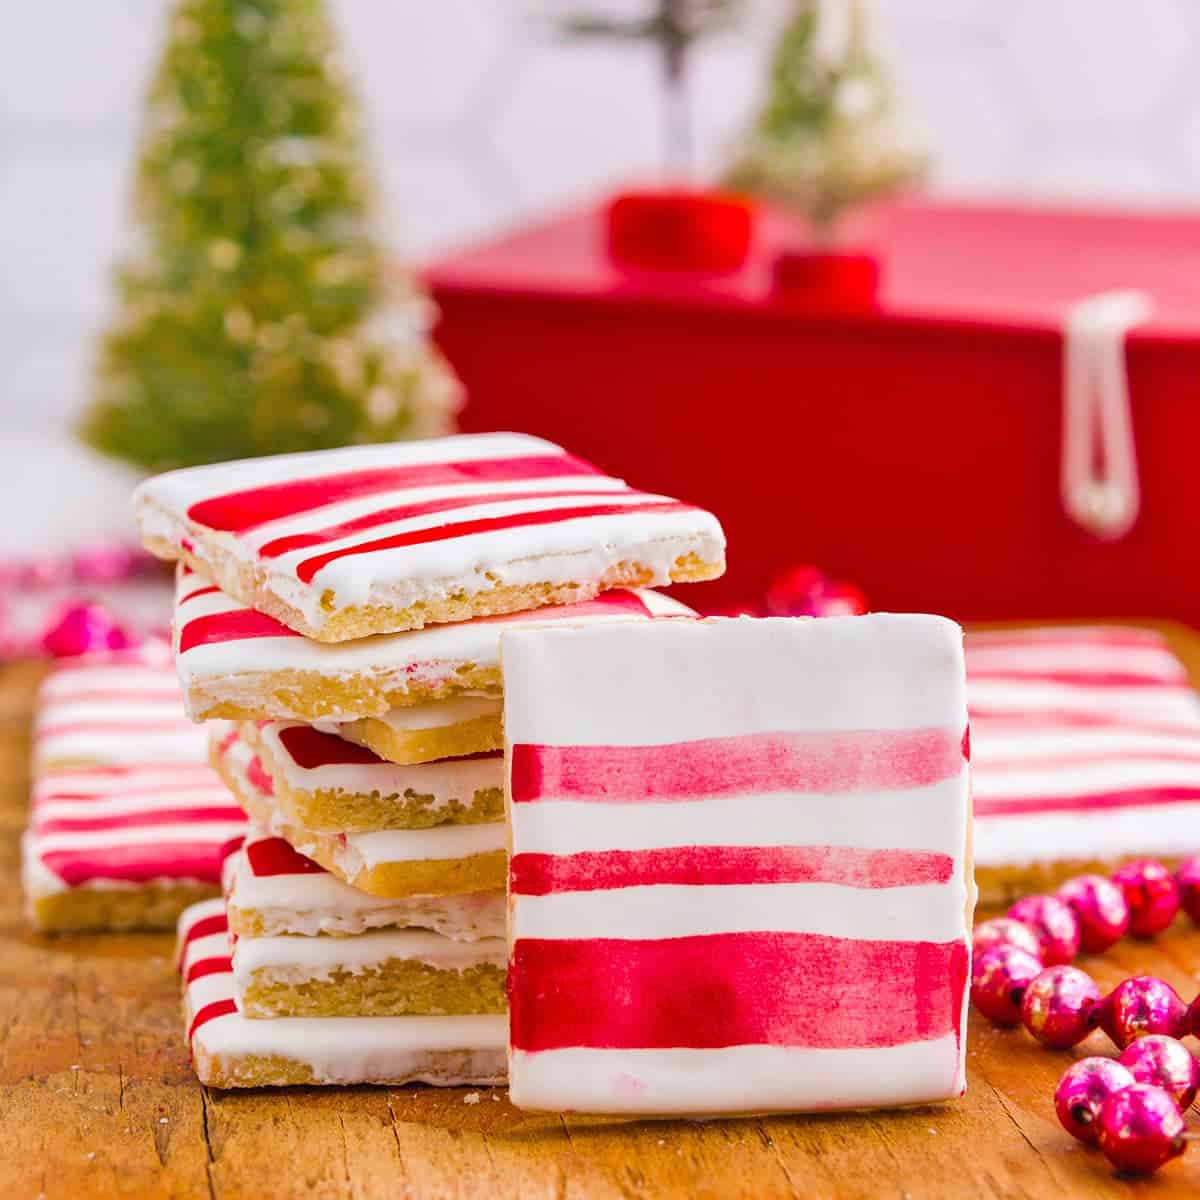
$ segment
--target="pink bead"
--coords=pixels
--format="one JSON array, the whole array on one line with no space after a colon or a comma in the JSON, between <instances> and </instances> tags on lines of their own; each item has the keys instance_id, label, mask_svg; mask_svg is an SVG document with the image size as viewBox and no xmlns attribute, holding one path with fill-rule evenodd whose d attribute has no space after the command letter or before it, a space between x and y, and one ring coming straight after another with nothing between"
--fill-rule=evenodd
<instances>
[{"instance_id":1,"label":"pink bead","mask_svg":"<svg viewBox=\"0 0 1200 1200\"><path fill-rule=\"evenodd\" d=\"M1181 906L1194 923L1200 924L1200 856L1187 859L1176 872L1175 879L1180 898Z\"/></svg>"},{"instance_id":2,"label":"pink bead","mask_svg":"<svg viewBox=\"0 0 1200 1200\"><path fill-rule=\"evenodd\" d=\"M1200 1064L1185 1045L1175 1038L1161 1035L1152 1035L1136 1040L1121 1053L1119 1062L1126 1066L1137 1082L1156 1085L1171 1094L1181 1112L1190 1107L1200 1086Z\"/></svg>"},{"instance_id":3,"label":"pink bead","mask_svg":"<svg viewBox=\"0 0 1200 1200\"><path fill-rule=\"evenodd\" d=\"M55 613L41 639L43 650L55 657L67 657L89 653L125 649L131 645L131 639L102 605L74 602L66 605Z\"/></svg>"},{"instance_id":4,"label":"pink bead","mask_svg":"<svg viewBox=\"0 0 1200 1200\"><path fill-rule=\"evenodd\" d=\"M1000 917L987 920L976 926L973 932L973 953L977 956L996 946L1005 945L1012 945L1024 950L1034 956L1040 958L1041 951L1039 939L1027 926L1020 922L1007 917Z\"/></svg>"},{"instance_id":5,"label":"pink bead","mask_svg":"<svg viewBox=\"0 0 1200 1200\"><path fill-rule=\"evenodd\" d=\"M1102 953L1122 938L1128 930L1130 921L1130 910L1123 891L1108 878L1098 874L1089 874L1073 878L1059 888L1057 894L1073 911L1079 923L1082 950L1092 955Z\"/></svg>"},{"instance_id":6,"label":"pink bead","mask_svg":"<svg viewBox=\"0 0 1200 1200\"><path fill-rule=\"evenodd\" d=\"M1150 1084L1136 1083L1109 1097L1102 1105L1097 1120L1098 1143L1105 1156L1118 1170L1137 1173L1150 1173L1181 1154L1185 1148L1184 1121L1170 1094L1163 1089Z\"/></svg>"},{"instance_id":7,"label":"pink bead","mask_svg":"<svg viewBox=\"0 0 1200 1200\"><path fill-rule=\"evenodd\" d=\"M1150 976L1136 976L1123 981L1092 1010L1092 1023L1101 1027L1119 1048L1123 1049L1139 1038L1157 1034L1180 1038L1188 1031L1189 1019L1188 1009L1173 988L1163 980Z\"/></svg>"},{"instance_id":8,"label":"pink bead","mask_svg":"<svg viewBox=\"0 0 1200 1200\"><path fill-rule=\"evenodd\" d=\"M1130 932L1136 937L1151 938L1164 931L1173 921L1179 909L1180 900L1177 885L1169 870L1160 862L1146 859L1127 863L1114 872L1112 879L1123 891L1130 910Z\"/></svg>"},{"instance_id":9,"label":"pink bead","mask_svg":"<svg viewBox=\"0 0 1200 1200\"><path fill-rule=\"evenodd\" d=\"M1080 946L1080 925L1072 909L1062 900L1054 896L1032 895L1017 901L1008 911L1007 916L1029 926L1039 940L1042 960L1049 966L1069 963L1077 956Z\"/></svg>"},{"instance_id":10,"label":"pink bead","mask_svg":"<svg viewBox=\"0 0 1200 1200\"><path fill-rule=\"evenodd\" d=\"M1069 1048L1082 1040L1091 1031L1090 1012L1101 999L1100 989L1088 974L1074 967L1063 964L1046 968L1027 985L1022 1004L1022 1021L1028 1031L1042 1044L1055 1049Z\"/></svg>"},{"instance_id":11,"label":"pink bead","mask_svg":"<svg viewBox=\"0 0 1200 1200\"><path fill-rule=\"evenodd\" d=\"M1188 1008L1185 1020L1186 1030L1190 1032L1195 1036L1200 1038L1200 993L1193 1000Z\"/></svg>"},{"instance_id":12,"label":"pink bead","mask_svg":"<svg viewBox=\"0 0 1200 1200\"><path fill-rule=\"evenodd\" d=\"M867 612L866 600L862 592L856 587L843 581L833 579L814 566L796 566L776 576L766 594L765 600L767 612L775 616L814 616L858 615Z\"/></svg>"},{"instance_id":13,"label":"pink bead","mask_svg":"<svg viewBox=\"0 0 1200 1200\"><path fill-rule=\"evenodd\" d=\"M1014 946L997 946L987 951L974 960L972 967L971 999L975 1006L987 1018L998 1025L1013 1026L1020 1022L1022 1004L1027 985L1044 969L1041 961L1029 953Z\"/></svg>"},{"instance_id":14,"label":"pink bead","mask_svg":"<svg viewBox=\"0 0 1200 1200\"><path fill-rule=\"evenodd\" d=\"M1100 1108L1108 1097L1133 1084L1135 1080L1129 1070L1113 1059L1094 1056L1074 1062L1062 1076L1055 1093L1055 1107L1060 1122L1069 1133L1080 1141L1094 1145L1098 1142L1096 1124Z\"/></svg>"}]
</instances>

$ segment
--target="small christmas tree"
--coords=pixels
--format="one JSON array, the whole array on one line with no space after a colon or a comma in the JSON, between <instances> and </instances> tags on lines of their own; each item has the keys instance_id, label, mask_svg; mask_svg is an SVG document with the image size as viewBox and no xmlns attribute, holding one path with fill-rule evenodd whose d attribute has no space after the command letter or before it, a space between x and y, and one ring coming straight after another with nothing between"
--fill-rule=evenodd
<instances>
[{"instance_id":1,"label":"small christmas tree","mask_svg":"<svg viewBox=\"0 0 1200 1200\"><path fill-rule=\"evenodd\" d=\"M137 243L118 269L119 315L101 342L94 397L80 427L83 440L104 452L151 469L443 432L457 403L458 385L426 336L430 303L393 269L372 236L358 115L345 81L321 0L178 0L170 21L168 44L152 84L136 182Z\"/></svg>"},{"instance_id":2,"label":"small christmas tree","mask_svg":"<svg viewBox=\"0 0 1200 1200\"><path fill-rule=\"evenodd\" d=\"M816 238L828 237L840 215L851 205L884 195L921 177L927 161L901 123L889 78L875 50L866 0L798 0L794 13L784 29L770 65L770 93L726 179L730 186L762 195L806 216Z\"/></svg>"}]
</instances>

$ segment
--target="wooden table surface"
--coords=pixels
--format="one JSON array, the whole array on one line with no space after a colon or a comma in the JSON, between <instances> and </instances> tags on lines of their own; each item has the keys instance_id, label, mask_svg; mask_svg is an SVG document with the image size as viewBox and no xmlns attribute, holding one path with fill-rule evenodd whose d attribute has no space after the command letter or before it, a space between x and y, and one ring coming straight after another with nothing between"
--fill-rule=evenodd
<instances>
[{"instance_id":1,"label":"wooden table surface","mask_svg":"<svg viewBox=\"0 0 1200 1200\"><path fill-rule=\"evenodd\" d=\"M280 1092L212 1093L196 1084L182 1042L178 987L168 935L37 937L21 918L18 838L25 822L29 708L40 667L21 662L0 668L0 1197L300 1197L473 1197L489 1198L810 1197L1182 1197L1200 1190L1200 1145L1150 1181L1115 1178L1099 1154L1075 1143L1055 1122L1051 1092L1070 1055L1041 1049L1022 1031L997 1031L971 1014L967 1096L958 1102L898 1112L600 1126L573 1119L524 1116L508 1104L503 1089L294 1089ZM1106 989L1133 972L1159 973L1190 999L1200 976L1200 935L1182 920L1155 945L1125 942L1101 959L1082 961ZM1177 628L1168 632L1200 683L1200 639ZM1097 1033L1076 1054L1105 1051L1108 1042Z\"/></svg>"}]
</instances>

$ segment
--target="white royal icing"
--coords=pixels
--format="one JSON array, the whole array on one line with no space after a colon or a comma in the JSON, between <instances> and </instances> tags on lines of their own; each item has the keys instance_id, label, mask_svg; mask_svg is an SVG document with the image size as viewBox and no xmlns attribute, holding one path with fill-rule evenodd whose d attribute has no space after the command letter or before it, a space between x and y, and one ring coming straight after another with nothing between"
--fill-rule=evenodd
<instances>
[{"instance_id":1,"label":"white royal icing","mask_svg":"<svg viewBox=\"0 0 1200 1200\"><path fill-rule=\"evenodd\" d=\"M329 611L356 605L379 604L400 607L535 583L588 583L621 562L642 562L655 585L669 583L671 567L680 556L691 553L710 563L723 560L724 536L715 516L695 507L654 508L655 501L670 500L630 490L621 481L597 474L572 474L566 468L561 476L502 482L480 481L388 491L361 498L328 502L238 533L213 533L211 546L196 544L193 552L207 558L224 584L235 585L236 575L213 561L214 553L256 572L262 585L318 626ZM280 485L372 468L485 459L516 459L563 455L560 446L524 435L487 433L380 447L361 447L230 463L166 473L143 483L134 496L144 536L179 546L205 532L186 515L197 502L270 484ZM279 538L312 532L406 504L473 495L492 498L475 505L382 523L320 544L321 553L450 523L490 520L544 510L607 504L629 508L629 513L588 515L547 524L516 525L336 558L316 571L311 583L301 582L296 568L315 554L311 545L270 558L259 557L258 549ZM522 495L523 499L503 500L504 492Z\"/></svg>"}]
</instances>

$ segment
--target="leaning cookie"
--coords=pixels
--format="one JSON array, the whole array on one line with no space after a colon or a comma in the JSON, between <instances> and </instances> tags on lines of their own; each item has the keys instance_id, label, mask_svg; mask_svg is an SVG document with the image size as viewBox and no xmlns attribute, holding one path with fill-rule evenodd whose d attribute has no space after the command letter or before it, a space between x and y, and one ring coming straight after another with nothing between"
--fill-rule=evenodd
<instances>
[{"instance_id":1,"label":"leaning cookie","mask_svg":"<svg viewBox=\"0 0 1200 1200\"><path fill-rule=\"evenodd\" d=\"M501 694L499 643L502 631L517 624L569 621L573 623L695 616L689 607L650 590L611 590L588 601L328 645L303 637L268 615L247 607L184 566L178 571L174 619L176 663L189 714L198 721L211 718L349 721L367 717L385 718L392 710L469 696L498 700Z\"/></svg>"},{"instance_id":2,"label":"leaning cookie","mask_svg":"<svg viewBox=\"0 0 1200 1200\"><path fill-rule=\"evenodd\" d=\"M301 825L316 831L361 832L389 829L420 829L445 824L503 821L503 756L500 752L408 765L386 762L371 750L305 724L287 722L241 723L239 735L255 749L283 809Z\"/></svg>"},{"instance_id":3,"label":"leaning cookie","mask_svg":"<svg viewBox=\"0 0 1200 1200\"><path fill-rule=\"evenodd\" d=\"M156 555L185 561L239 600L317 641L333 642L584 600L612 588L711 579L724 572L725 535L712 513L669 497L639 492L547 441L518 434L486 434L261 458L168 472L141 484L134 499L143 541Z\"/></svg>"},{"instance_id":4,"label":"leaning cookie","mask_svg":"<svg viewBox=\"0 0 1200 1200\"><path fill-rule=\"evenodd\" d=\"M385 898L495 891L504 887L506 868L505 822L447 825L426 829L396 829L355 833L333 833L310 830L297 821L274 793L272 782L252 749L241 737L214 737L212 763L252 819L265 830L286 840L299 851L351 886Z\"/></svg>"},{"instance_id":5,"label":"leaning cookie","mask_svg":"<svg viewBox=\"0 0 1200 1200\"><path fill-rule=\"evenodd\" d=\"M232 855L225 864L224 879L229 927L236 936L263 937L293 934L307 936L326 934L347 936L386 928L423 928L466 942L505 936L506 906L503 890L447 896L418 895L394 898L374 896L349 885L294 849L286 840L252 826L245 839L244 853Z\"/></svg>"},{"instance_id":6,"label":"leaning cookie","mask_svg":"<svg viewBox=\"0 0 1200 1200\"><path fill-rule=\"evenodd\" d=\"M320 1017L253 1020L240 1013L234 994L234 975L222 902L210 901L188 908L179 921L180 960L184 984L184 1015L186 1038L200 1083L216 1088L369 1084L398 1085L417 1082L442 1086L502 1084L506 1078L504 1017L499 1015Z\"/></svg>"}]
</instances>

